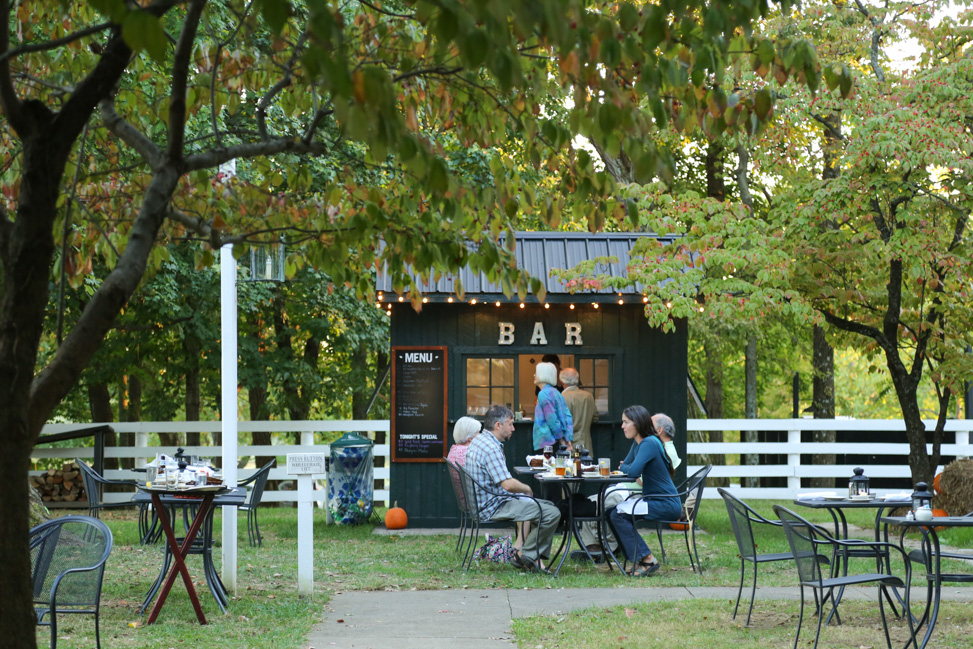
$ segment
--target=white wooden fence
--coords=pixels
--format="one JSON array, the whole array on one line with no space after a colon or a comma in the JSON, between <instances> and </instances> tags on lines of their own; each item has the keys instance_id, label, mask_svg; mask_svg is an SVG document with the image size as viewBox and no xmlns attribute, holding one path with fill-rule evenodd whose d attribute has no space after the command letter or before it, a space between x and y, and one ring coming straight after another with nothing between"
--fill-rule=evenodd
<instances>
[{"instance_id":1,"label":"white wooden fence","mask_svg":"<svg viewBox=\"0 0 973 649\"><path fill-rule=\"evenodd\" d=\"M709 476L730 478L731 487L739 487L739 496L748 499L793 499L800 493L817 490L809 487L801 488L801 478L820 477L846 479L851 477L855 464L801 464L801 455L826 454L872 456L896 456L902 459L891 464L864 466L866 475L871 478L911 478L908 462L909 446L905 437L905 425L901 420L813 419L725 419L719 420L691 419L686 422L688 431L714 431L741 432L740 439L746 436L740 431L762 431L786 433L787 442L757 442L687 443L687 454L725 454L728 464L715 466ZM801 442L801 431L826 431L830 430L887 433L888 442L847 442L825 443ZM941 451L945 464L955 457L973 457L973 448L970 444L970 433L973 429L973 420L947 420L945 430L955 433L955 443L942 445ZM740 488L741 477L786 477L788 487L770 488ZM786 455L786 464L747 465L742 462L742 454ZM719 498L715 489L704 492L705 498ZM926 420L927 432L935 429L935 420ZM690 465L686 469L690 473L702 467ZM927 444L927 450L931 452L931 444ZM879 489L878 493L883 494L886 490Z\"/></svg>"},{"instance_id":2,"label":"white wooden fence","mask_svg":"<svg viewBox=\"0 0 973 649\"><path fill-rule=\"evenodd\" d=\"M818 454L895 456L902 459L890 464L865 466L866 475L872 478L910 478L904 422L898 420L728 419L718 420L692 419L687 422L687 431L773 431L786 433L787 442L757 442L687 443L688 454L724 455L728 464L714 466L711 477L727 477L744 499L793 499L799 493L814 490L800 485L801 478L822 477L845 479L851 476L854 466L849 464L823 465L801 463L801 456ZM390 431L389 420L343 421L241 421L238 425L239 432L301 433L300 445L239 446L239 456L284 456L288 453L330 453L329 445L314 443L314 433L358 431L364 434ZM172 454L177 448L149 446L149 433L220 432L220 422L138 422L109 424L119 436L134 435L134 445L105 448L105 457L134 458L139 466L159 452ZM801 441L801 432L815 430L888 432L888 443L860 442L813 443ZM955 443L942 445L944 463L955 457L973 457L970 434L973 429L973 420L948 420L945 431L955 433ZM374 468L374 479L383 481L384 488L375 489L374 500L388 502L390 451L388 443L374 446L375 458L384 457L384 466ZM91 459L92 447L39 447L34 450L33 458ZM740 479L749 476L786 478L788 486L775 488L748 488L739 486ZM786 455L786 464L749 465L742 463L742 454ZM290 490L267 490L264 495L264 501L297 502L297 492ZM186 452L207 457L220 456L223 450L219 446L186 447ZM43 434L59 433L99 424L49 424ZM124 470L107 470L105 476L111 479L138 479L142 474ZM282 465L271 470L269 480L290 480ZM240 471L240 480L250 475L257 467L250 466ZM123 500L129 497L124 494L106 494L107 500ZM323 501L326 493L322 490L315 493L315 500ZM717 498L716 490L706 490L704 497ZM933 430L935 421L926 421L927 430ZM701 467L690 465L686 468L690 473Z\"/></svg>"},{"instance_id":3,"label":"white wooden fence","mask_svg":"<svg viewBox=\"0 0 973 649\"><path fill-rule=\"evenodd\" d=\"M287 476L284 456L289 453L330 453L330 445L314 443L315 433L336 432L357 432L373 438L376 432L390 433L389 420L347 420L343 421L239 421L238 432L300 433L301 445L278 444L257 446L240 444L238 450L240 457L255 456L277 456L281 459L268 475L268 480L293 481L294 476ZM159 452L170 455L176 452L176 446L149 446L149 433L217 433L221 431L220 421L207 422L153 422L73 424L47 424L41 435L69 432L80 428L108 425L112 427L119 438L134 435L134 444L130 446L105 447L105 458L136 458L135 466L142 466ZM32 459L59 458L69 461L76 457L90 461L93 456L93 447L53 447L42 445L34 448ZM384 466L375 466L373 478L382 482L385 488L375 488L374 501L388 501L389 495L388 487L390 458L390 445L377 443L373 449L375 458L384 458ZM263 493L263 502L297 502L297 490L268 490ZM219 457L223 454L220 446L182 446L187 454L197 454L203 457ZM120 469L104 471L107 479L144 479L144 474ZM104 493L105 501L112 502L128 500L131 494ZM252 463L238 473L239 481L247 478L258 469ZM326 491L321 489L314 492L313 500L324 503ZM324 476L320 476L323 485Z\"/></svg>"}]
</instances>

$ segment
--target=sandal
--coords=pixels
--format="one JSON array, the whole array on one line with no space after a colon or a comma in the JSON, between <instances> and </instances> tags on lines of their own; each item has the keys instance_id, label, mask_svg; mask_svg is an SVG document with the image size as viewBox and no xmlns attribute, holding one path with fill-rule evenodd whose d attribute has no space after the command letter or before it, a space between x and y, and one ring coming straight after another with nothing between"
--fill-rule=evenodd
<instances>
[{"instance_id":1,"label":"sandal","mask_svg":"<svg viewBox=\"0 0 973 649\"><path fill-rule=\"evenodd\" d=\"M651 563L639 563L637 569L633 570L632 575L634 577L644 577L653 574L661 568L661 563L658 561Z\"/></svg>"},{"instance_id":2,"label":"sandal","mask_svg":"<svg viewBox=\"0 0 973 649\"><path fill-rule=\"evenodd\" d=\"M514 567L529 573L537 572L539 568L535 562L522 556L520 552L516 552L511 559L510 562Z\"/></svg>"}]
</instances>

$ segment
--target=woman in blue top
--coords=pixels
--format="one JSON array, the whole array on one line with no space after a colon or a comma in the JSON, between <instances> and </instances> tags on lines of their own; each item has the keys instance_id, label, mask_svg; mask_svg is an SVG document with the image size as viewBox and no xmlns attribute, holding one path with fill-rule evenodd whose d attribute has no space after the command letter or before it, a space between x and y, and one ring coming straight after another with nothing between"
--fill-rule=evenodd
<instances>
[{"instance_id":1,"label":"woman in blue top","mask_svg":"<svg viewBox=\"0 0 973 649\"><path fill-rule=\"evenodd\" d=\"M633 479L641 479L642 493L653 497L642 500L635 499L624 501L608 512L609 523L621 545L628 560L633 563L633 576L644 576L653 573L661 567L635 527L635 516L648 520L678 520L681 513L681 502L669 473L667 456L662 443L655 433L650 414L642 405L635 405L624 409L622 419L622 429L626 437L634 442L626 458L620 465L620 470Z\"/></svg>"},{"instance_id":2,"label":"woman in blue top","mask_svg":"<svg viewBox=\"0 0 973 649\"><path fill-rule=\"evenodd\" d=\"M568 451L573 450L573 418L563 397L556 387L558 378L556 366L552 363L542 362L535 367L534 381L539 390L535 409L533 433L534 448L541 452L545 446L553 445L564 442Z\"/></svg>"}]
</instances>

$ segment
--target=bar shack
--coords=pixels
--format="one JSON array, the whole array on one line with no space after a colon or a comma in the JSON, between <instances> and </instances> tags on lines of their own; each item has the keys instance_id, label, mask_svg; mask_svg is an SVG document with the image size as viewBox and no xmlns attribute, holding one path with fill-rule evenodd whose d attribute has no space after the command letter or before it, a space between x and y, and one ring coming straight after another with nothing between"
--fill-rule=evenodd
<instances>
[{"instance_id":1,"label":"bar shack","mask_svg":"<svg viewBox=\"0 0 973 649\"><path fill-rule=\"evenodd\" d=\"M631 444L620 431L622 409L639 403L653 413L664 412L673 418L678 431L676 446L685 458L685 427L687 412L687 324L680 320L673 332L664 333L647 325L640 289L602 290L571 294L549 274L553 268L571 268L581 261L612 255L619 261L595 270L616 275L624 274L634 242L652 234L516 233L518 265L546 283L546 300L505 298L499 286L472 272L462 271L463 301L451 290L456 279L448 276L421 286L427 300L419 314L379 279L380 300L391 310L392 405L390 442L392 451L390 500L407 510L412 527L448 527L457 525L456 504L443 460L452 442L452 424L463 415L481 418L491 403L506 404L518 417L512 438L504 445L509 466L523 465L531 452L535 394L532 371L545 355L557 355L561 368L577 368L582 388L594 394L599 420L592 425L593 457L611 457L613 465L624 458ZM686 463L682 464L677 480L684 477Z\"/></svg>"}]
</instances>

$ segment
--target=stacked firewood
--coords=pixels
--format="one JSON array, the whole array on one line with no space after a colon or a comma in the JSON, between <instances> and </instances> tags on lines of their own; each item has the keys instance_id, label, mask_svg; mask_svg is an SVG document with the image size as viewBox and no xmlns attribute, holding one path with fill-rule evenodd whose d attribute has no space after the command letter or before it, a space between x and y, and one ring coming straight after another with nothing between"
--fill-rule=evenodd
<instances>
[{"instance_id":1,"label":"stacked firewood","mask_svg":"<svg viewBox=\"0 0 973 649\"><path fill-rule=\"evenodd\" d=\"M86 495L80 470L76 463L70 462L62 465L61 469L50 469L39 475L31 475L30 480L32 485L41 495L43 502L63 502L86 501Z\"/></svg>"}]
</instances>

